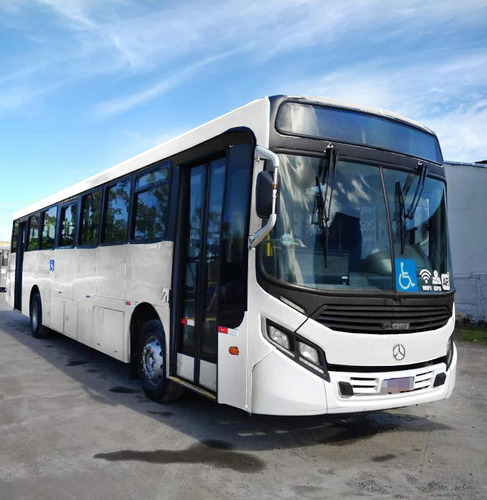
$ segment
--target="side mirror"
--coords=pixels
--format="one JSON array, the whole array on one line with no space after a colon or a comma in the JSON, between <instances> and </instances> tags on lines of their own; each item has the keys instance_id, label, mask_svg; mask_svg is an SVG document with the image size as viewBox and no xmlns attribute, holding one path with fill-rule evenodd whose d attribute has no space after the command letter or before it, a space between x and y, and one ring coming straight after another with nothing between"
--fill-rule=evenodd
<instances>
[{"instance_id":1,"label":"side mirror","mask_svg":"<svg viewBox=\"0 0 487 500\"><path fill-rule=\"evenodd\" d=\"M258 217L267 219L266 224L256 232L249 236L249 248L252 249L259 245L270 232L276 224L277 218L278 176L279 178L279 157L271 151L263 147L256 145L254 157L256 161L261 161L264 159L270 161L273 167L273 174L267 171L260 172L257 177L256 188L256 210Z\"/></svg>"},{"instance_id":2,"label":"side mirror","mask_svg":"<svg viewBox=\"0 0 487 500\"><path fill-rule=\"evenodd\" d=\"M273 177L271 173L267 171L263 171L258 174L256 186L256 210L258 217L262 219L269 218L272 213L273 199Z\"/></svg>"}]
</instances>

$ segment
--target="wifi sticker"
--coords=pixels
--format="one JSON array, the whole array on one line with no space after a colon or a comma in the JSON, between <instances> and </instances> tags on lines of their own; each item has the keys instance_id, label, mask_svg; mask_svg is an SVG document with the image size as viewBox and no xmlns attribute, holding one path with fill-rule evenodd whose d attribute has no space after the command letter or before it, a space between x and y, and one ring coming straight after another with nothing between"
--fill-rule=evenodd
<instances>
[{"instance_id":1,"label":"wifi sticker","mask_svg":"<svg viewBox=\"0 0 487 500\"><path fill-rule=\"evenodd\" d=\"M431 281L432 273L427 269L423 269L420 271L420 275L423 280L425 284L429 284L430 279Z\"/></svg>"}]
</instances>

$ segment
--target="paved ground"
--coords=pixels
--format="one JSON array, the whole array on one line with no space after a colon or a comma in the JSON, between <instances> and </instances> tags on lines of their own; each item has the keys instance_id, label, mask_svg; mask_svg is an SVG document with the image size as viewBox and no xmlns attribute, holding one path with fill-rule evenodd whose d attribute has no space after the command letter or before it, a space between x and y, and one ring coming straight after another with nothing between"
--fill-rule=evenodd
<instances>
[{"instance_id":1,"label":"paved ground","mask_svg":"<svg viewBox=\"0 0 487 500\"><path fill-rule=\"evenodd\" d=\"M412 408L344 417L279 418L248 415L192 395L173 405L158 405L146 399L136 381L129 381L126 366L60 335L44 340L33 339L29 333L28 319L8 309L3 292L0 296L0 499L122 499L196 498L200 499L247 498L359 498L487 498L487 409L484 385L487 378L487 348L460 343L460 367L456 391L450 400Z\"/></svg>"}]
</instances>

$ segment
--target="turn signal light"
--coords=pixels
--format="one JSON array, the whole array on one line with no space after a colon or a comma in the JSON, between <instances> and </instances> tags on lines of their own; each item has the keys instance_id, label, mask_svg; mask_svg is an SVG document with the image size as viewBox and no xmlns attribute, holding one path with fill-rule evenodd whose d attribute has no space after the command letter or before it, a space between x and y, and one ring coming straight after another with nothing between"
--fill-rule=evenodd
<instances>
[{"instance_id":1,"label":"turn signal light","mask_svg":"<svg viewBox=\"0 0 487 500\"><path fill-rule=\"evenodd\" d=\"M232 355L239 355L239 351L238 347L234 346L231 346L229 349L229 353Z\"/></svg>"}]
</instances>

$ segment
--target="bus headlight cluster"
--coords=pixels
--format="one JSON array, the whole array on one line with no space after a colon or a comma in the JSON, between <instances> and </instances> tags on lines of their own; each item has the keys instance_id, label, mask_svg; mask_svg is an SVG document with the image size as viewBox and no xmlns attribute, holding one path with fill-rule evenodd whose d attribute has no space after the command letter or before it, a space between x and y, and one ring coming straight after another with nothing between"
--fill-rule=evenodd
<instances>
[{"instance_id":1,"label":"bus headlight cluster","mask_svg":"<svg viewBox=\"0 0 487 500\"><path fill-rule=\"evenodd\" d=\"M266 323L266 337L285 354L293 359L298 363L318 375L329 381L330 379L326 364L325 355L321 349L302 337L268 321Z\"/></svg>"}]
</instances>

